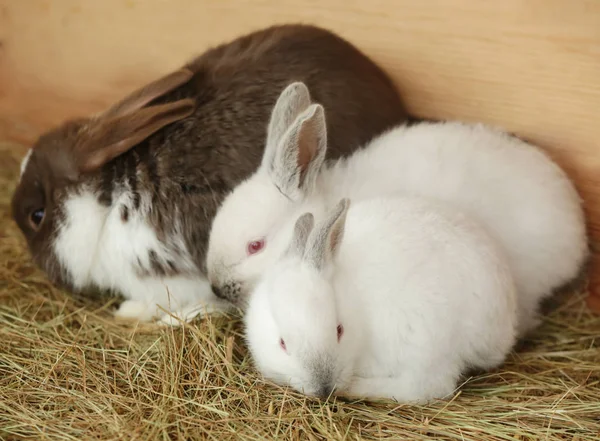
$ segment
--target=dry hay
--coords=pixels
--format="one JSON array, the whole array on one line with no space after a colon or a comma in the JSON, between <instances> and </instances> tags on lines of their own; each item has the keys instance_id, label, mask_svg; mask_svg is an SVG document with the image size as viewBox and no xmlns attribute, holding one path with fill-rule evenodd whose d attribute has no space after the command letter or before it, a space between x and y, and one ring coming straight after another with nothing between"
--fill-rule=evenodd
<instances>
[{"instance_id":1,"label":"dry hay","mask_svg":"<svg viewBox=\"0 0 600 441\"><path fill-rule=\"evenodd\" d=\"M44 439L67 440L100 439L217 439L292 439L315 440L354 439L389 439L542 440L547 439L598 440L600 436L600 318L587 312L581 295L571 295L551 314L537 334L517 351L500 371L469 379L453 400L437 402L425 407L404 406L389 402L373 403L334 401L322 403L265 382L253 370L243 344L239 323L235 319L213 318L175 330L118 323L110 317L111 302L75 299L52 287L30 261L17 228L10 219L8 203L18 172L18 162L25 150L0 144L1 164L0 181L0 437L4 439Z\"/></svg>"}]
</instances>

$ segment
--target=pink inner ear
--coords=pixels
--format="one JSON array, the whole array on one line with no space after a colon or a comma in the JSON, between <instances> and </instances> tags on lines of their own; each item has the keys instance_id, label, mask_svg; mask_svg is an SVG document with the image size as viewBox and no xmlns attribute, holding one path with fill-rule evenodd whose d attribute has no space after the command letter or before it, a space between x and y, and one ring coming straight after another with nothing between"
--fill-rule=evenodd
<instances>
[{"instance_id":1,"label":"pink inner ear","mask_svg":"<svg viewBox=\"0 0 600 441\"><path fill-rule=\"evenodd\" d=\"M343 335L344 329L342 324L338 324L337 329L337 337L338 343Z\"/></svg>"},{"instance_id":2,"label":"pink inner ear","mask_svg":"<svg viewBox=\"0 0 600 441\"><path fill-rule=\"evenodd\" d=\"M302 182L310 164L317 154L318 138L317 129L315 128L312 120L307 120L301 125L298 137L298 149L297 164L300 171L301 182Z\"/></svg>"}]
</instances>

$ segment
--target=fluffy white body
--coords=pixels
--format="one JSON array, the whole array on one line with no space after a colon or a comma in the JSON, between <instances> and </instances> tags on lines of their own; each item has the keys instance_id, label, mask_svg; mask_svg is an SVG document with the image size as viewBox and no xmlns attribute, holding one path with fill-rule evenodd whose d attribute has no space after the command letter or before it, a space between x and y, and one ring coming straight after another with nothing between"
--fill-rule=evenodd
<instances>
[{"instance_id":1,"label":"fluffy white body","mask_svg":"<svg viewBox=\"0 0 600 441\"><path fill-rule=\"evenodd\" d=\"M386 188L396 188L404 194L424 196L447 202L473 216L487 227L492 235L502 244L508 256L519 294L520 327L523 334L538 324L537 310L541 300L577 276L587 256L588 247L584 215L579 195L565 173L540 150L503 132L480 125L454 123L423 124L408 128L400 127L376 139L365 149L356 153L351 160L342 161L325 170L318 185L332 202L341 197L366 198Z\"/></svg>"},{"instance_id":2,"label":"fluffy white body","mask_svg":"<svg viewBox=\"0 0 600 441\"><path fill-rule=\"evenodd\" d=\"M159 316L164 323L177 324L179 320L187 320L201 312L205 305L207 313L223 307L215 301L206 277L200 273L189 256L180 254L185 248L183 241L175 235L164 242L159 241L153 228L147 224L145 219L150 204L143 201L140 210L134 210L128 192L122 192L111 207L101 206L96 195L85 188L68 196L64 206L64 220L57 229L57 235L53 244L56 255L68 272L68 276L76 290L94 287L120 293L126 298L115 314L119 317L147 321ZM176 277L163 277L145 274L144 270L151 270L149 251L155 252L155 258L160 262L176 261L184 274ZM129 222L123 222L119 211L122 205L131 206Z\"/></svg>"},{"instance_id":3,"label":"fluffy white body","mask_svg":"<svg viewBox=\"0 0 600 441\"><path fill-rule=\"evenodd\" d=\"M326 205L346 197L359 201L383 195L413 195L446 202L463 211L481 223L505 250L517 287L519 311L519 333L523 335L539 323L538 309L540 302L555 290L578 276L588 255L586 227L580 197L564 171L539 149L504 132L483 125L454 122L428 123L396 128L378 137L363 149L333 164L322 164L326 142L325 119L319 105L306 105L308 90L298 82L284 91L273 112L271 126L287 124L288 131L279 135L272 129L260 169L232 192L224 202L213 223L207 261L210 281L217 286L231 286L246 298L260 274L277 259L279 236L283 226L303 204L315 198L324 198ZM264 239L265 248L255 255L246 254L246 243Z\"/></svg>"},{"instance_id":4,"label":"fluffy white body","mask_svg":"<svg viewBox=\"0 0 600 441\"><path fill-rule=\"evenodd\" d=\"M489 369L501 365L514 344L516 335L516 293L510 270L501 250L478 224L454 210L417 198L380 199L352 204L346 216L344 201L311 230L311 215L300 217L286 249L275 264L268 268L251 296L245 317L247 338L255 364L264 376L282 385L290 385L303 393L325 397L332 393L369 398L391 398L403 402L425 402L452 394L462 374L469 368Z\"/></svg>"}]
</instances>

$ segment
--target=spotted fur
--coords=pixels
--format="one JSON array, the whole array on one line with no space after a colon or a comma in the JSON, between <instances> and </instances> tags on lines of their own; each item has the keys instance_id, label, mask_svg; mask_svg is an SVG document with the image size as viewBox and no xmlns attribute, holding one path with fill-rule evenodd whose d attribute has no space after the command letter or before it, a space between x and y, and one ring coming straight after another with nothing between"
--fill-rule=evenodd
<instances>
[{"instance_id":1,"label":"spotted fur","mask_svg":"<svg viewBox=\"0 0 600 441\"><path fill-rule=\"evenodd\" d=\"M32 256L54 282L72 290L86 290L93 287L120 292L128 302L121 307L120 315L146 319L155 315L156 304L173 311L167 299L185 310L204 300L214 306L223 303L212 294L205 277L205 257L210 226L220 203L231 190L256 169L262 156L271 109L281 91L291 82L301 79L311 86L313 98L332 110L330 157L338 157L350 152L385 129L406 119L402 103L391 81L378 67L352 45L330 32L313 26L285 25L261 30L209 50L176 71L136 91L100 115L68 122L41 136L23 162L21 181L13 197L13 215L28 241ZM31 228L31 213L39 207L45 207L45 217L39 228ZM361 114L370 108L368 119Z\"/></svg>"}]
</instances>

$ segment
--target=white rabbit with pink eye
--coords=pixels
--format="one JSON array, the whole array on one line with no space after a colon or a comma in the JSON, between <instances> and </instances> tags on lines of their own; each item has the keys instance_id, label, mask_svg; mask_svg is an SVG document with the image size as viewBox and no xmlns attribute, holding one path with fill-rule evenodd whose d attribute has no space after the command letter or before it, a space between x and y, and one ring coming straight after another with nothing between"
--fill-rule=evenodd
<instances>
[{"instance_id":1,"label":"white rabbit with pink eye","mask_svg":"<svg viewBox=\"0 0 600 441\"><path fill-rule=\"evenodd\" d=\"M580 197L565 172L538 148L502 131L481 125L454 122L426 123L398 127L384 133L348 157L329 163L324 162L327 146L326 123L323 108L318 104L311 104L308 89L301 83L293 83L282 92L272 112L266 147L260 168L226 197L212 224L207 255L208 276L214 293L243 307L263 272L276 262L291 233L288 223L304 211L318 211L347 197L355 202L385 195L412 195L444 202L464 212L482 225L505 251L518 292L519 335L524 335L539 323L539 306L542 300L580 275L588 256L587 234Z\"/></svg>"},{"instance_id":2,"label":"white rabbit with pink eye","mask_svg":"<svg viewBox=\"0 0 600 441\"><path fill-rule=\"evenodd\" d=\"M256 366L265 377L281 385L288 385L305 394L326 397L333 393L364 398L391 398L401 402L422 403L453 394L464 371L471 368L488 369L501 365L516 340L516 292L510 270L502 251L482 227L461 213L441 203L420 198L399 197L373 199L351 205L348 199L342 200L314 225L313 213L305 213L297 218L286 247L259 280L250 298L245 316L247 341Z\"/></svg>"}]
</instances>

